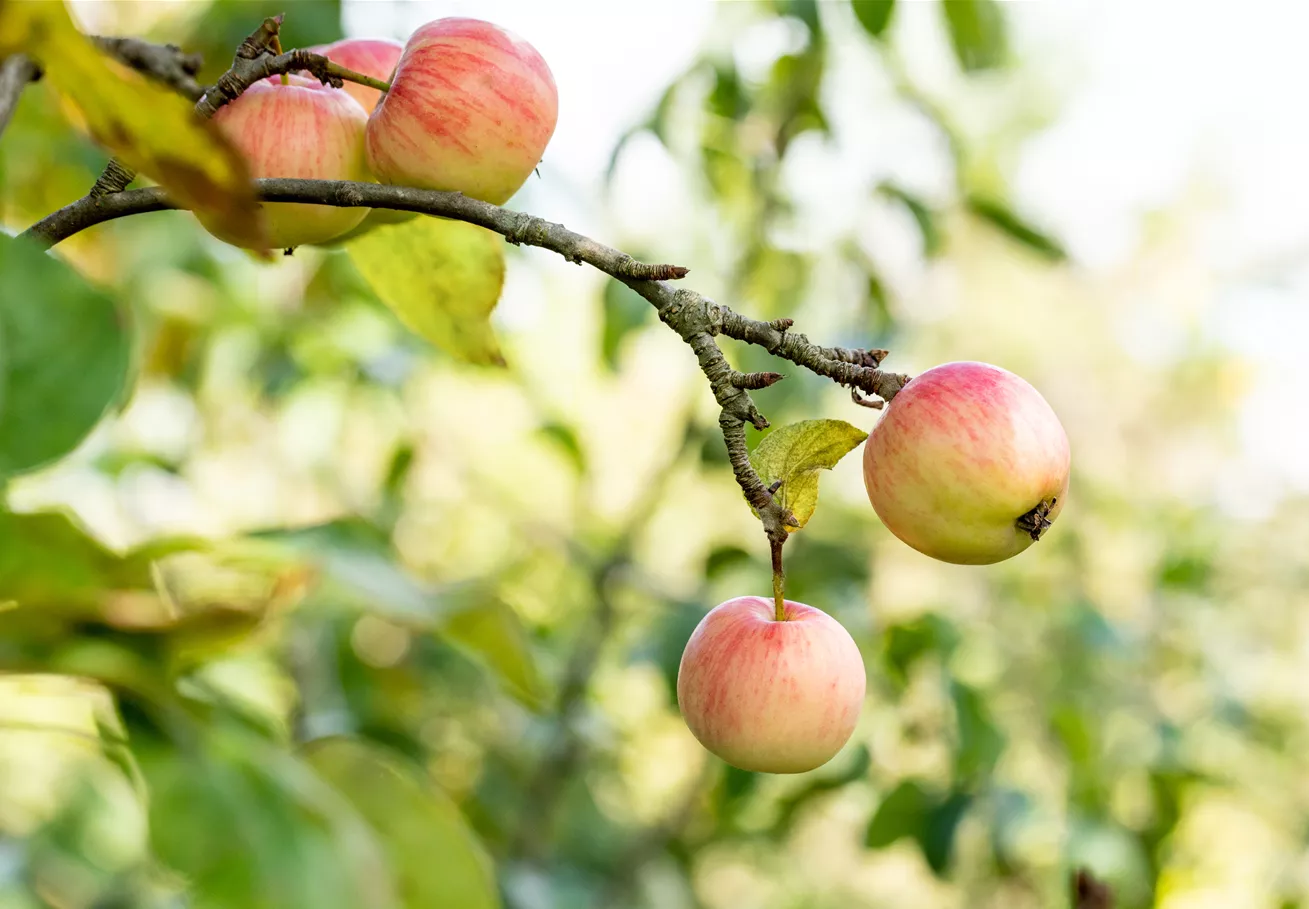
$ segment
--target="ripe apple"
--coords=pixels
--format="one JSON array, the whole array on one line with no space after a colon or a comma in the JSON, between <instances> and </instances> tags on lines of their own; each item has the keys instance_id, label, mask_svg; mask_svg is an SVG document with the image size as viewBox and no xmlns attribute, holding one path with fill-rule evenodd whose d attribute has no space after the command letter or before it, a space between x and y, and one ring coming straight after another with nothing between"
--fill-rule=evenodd
<instances>
[{"instance_id":1,"label":"ripe apple","mask_svg":"<svg viewBox=\"0 0 1309 909\"><path fill-rule=\"evenodd\" d=\"M291 74L286 82L261 80L215 114L213 120L249 161L252 176L361 181L368 180L363 154L363 140L367 116L360 104L343 91L327 91L314 79ZM328 241L356 227L370 210L296 203L264 203L270 245L278 249ZM202 216L200 221L215 237L232 242Z\"/></svg>"},{"instance_id":2,"label":"ripe apple","mask_svg":"<svg viewBox=\"0 0 1309 909\"><path fill-rule=\"evenodd\" d=\"M954 362L935 367L913 378L890 402L865 443L863 468L866 490L877 515L896 537L926 555L956 564L991 564L1026 550L1058 515L1066 502L1070 467L1069 441L1059 420L1045 399L1025 380L1001 368L980 362Z\"/></svg>"},{"instance_id":3,"label":"ripe apple","mask_svg":"<svg viewBox=\"0 0 1309 909\"><path fill-rule=\"evenodd\" d=\"M688 727L707 750L742 770L776 773L800 773L816 768L830 760L850 738L860 714L866 682L864 665L857 646L845 628L821 610L798 602L785 601L785 621L776 620L773 600L746 595L719 604L703 618L690 637L683 654L677 680L678 703Z\"/></svg>"},{"instance_id":4,"label":"ripe apple","mask_svg":"<svg viewBox=\"0 0 1309 909\"><path fill-rule=\"evenodd\" d=\"M307 48L312 52L321 54L344 67L383 81L390 81L403 50L403 44L392 39L372 38L342 39L331 44ZM416 217L416 213L385 209L372 209L361 224L345 236L338 238L338 242L348 240L381 224L401 223ZM377 90L357 83L346 81L342 87L371 115L383 94Z\"/></svg>"},{"instance_id":5,"label":"ripe apple","mask_svg":"<svg viewBox=\"0 0 1309 909\"><path fill-rule=\"evenodd\" d=\"M325 45L306 48L311 52L319 54L346 68L382 81L390 81L404 46L399 42L391 39L369 38L352 38ZM383 95L377 90L357 83L346 81L343 87L370 115Z\"/></svg>"},{"instance_id":6,"label":"ripe apple","mask_svg":"<svg viewBox=\"0 0 1309 909\"><path fill-rule=\"evenodd\" d=\"M456 192L501 205L519 189L536 168L557 124L558 100L554 79L545 61L530 44L491 23L469 18L444 18L419 27L406 44L387 93L368 120L366 143L369 166L381 182Z\"/></svg>"}]
</instances>

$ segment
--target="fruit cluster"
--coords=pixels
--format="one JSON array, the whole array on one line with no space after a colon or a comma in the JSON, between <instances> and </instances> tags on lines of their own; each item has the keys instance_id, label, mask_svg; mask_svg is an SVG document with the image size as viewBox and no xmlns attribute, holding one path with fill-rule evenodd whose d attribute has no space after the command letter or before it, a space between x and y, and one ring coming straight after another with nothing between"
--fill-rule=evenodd
<instances>
[{"instance_id":1,"label":"fruit cluster","mask_svg":"<svg viewBox=\"0 0 1309 909\"><path fill-rule=\"evenodd\" d=\"M1065 506L1071 456L1067 436L1049 404L1029 383L1007 371L984 363L962 362L935 367L914 378L894 397L864 444L863 472L868 497L880 519L897 538L930 557L957 564L990 564L1012 557L1032 545ZM855 642L841 625L817 608L786 600L780 614L771 600L740 596L717 606L698 624L684 651L677 681L678 703L689 728L707 749L738 768L775 773L803 772L823 765L843 747L854 731L865 694L865 667Z\"/></svg>"},{"instance_id":2,"label":"fruit cluster","mask_svg":"<svg viewBox=\"0 0 1309 909\"><path fill-rule=\"evenodd\" d=\"M539 163L557 123L558 99L553 76L541 55L528 43L492 23L466 18L444 18L421 26L405 44L385 39L350 39L311 49L345 68L392 84L388 93L347 81L341 90L301 75L275 76L256 84L218 111L213 120L248 160L253 176L378 182L454 192L502 205L520 188ZM265 206L270 245L278 249L337 241L377 224L408 219L408 214L293 203L272 203ZM212 233L231 243L212 223L201 220Z\"/></svg>"},{"instance_id":3,"label":"fruit cluster","mask_svg":"<svg viewBox=\"0 0 1309 909\"><path fill-rule=\"evenodd\" d=\"M340 90L301 75L274 76L252 87L217 113L214 120L248 159L254 176L382 182L465 194L497 205L509 200L536 168L557 124L558 97L551 71L535 48L497 26L475 19L445 18L420 27L405 44L381 39L350 39L313 50L344 67L391 84L386 93L348 81ZM1059 515L1067 494L1070 460L1068 440L1058 419L1041 395L1021 378L992 365L967 362L940 366L913 379L893 399L864 445L864 479L870 503L889 531L914 549L945 562L976 565L1007 560L1030 546ZM828 761L851 738L864 700L866 680L860 651L845 628L819 609L779 598L775 601L738 596L710 610L693 633L683 655L677 683L678 703L693 734L712 752L742 769L782 773L808 771ZM341 241L377 225L412 218L406 213L275 202L266 206L270 243L281 248Z\"/></svg>"}]
</instances>

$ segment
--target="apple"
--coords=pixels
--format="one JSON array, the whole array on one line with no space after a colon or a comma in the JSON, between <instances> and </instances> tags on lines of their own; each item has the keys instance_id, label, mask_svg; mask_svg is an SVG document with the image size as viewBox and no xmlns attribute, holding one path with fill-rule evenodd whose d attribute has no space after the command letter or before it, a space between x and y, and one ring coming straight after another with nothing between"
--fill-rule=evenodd
<instances>
[{"instance_id":1,"label":"apple","mask_svg":"<svg viewBox=\"0 0 1309 909\"><path fill-rule=\"evenodd\" d=\"M389 82L403 50L403 44L392 39L370 38L354 38L341 40L331 44L306 48L311 52L319 54L348 69L385 82ZM377 90L357 83L346 81L343 87L370 115L383 95Z\"/></svg>"},{"instance_id":2,"label":"apple","mask_svg":"<svg viewBox=\"0 0 1309 909\"><path fill-rule=\"evenodd\" d=\"M408 40L391 81L391 89L378 104L368 121L366 143L369 167L381 182L437 190L454 191L495 204L503 204L521 187L539 163L557 123L558 99L554 79L545 61L530 44L491 23L469 18L444 18L421 26Z\"/></svg>"},{"instance_id":3,"label":"apple","mask_svg":"<svg viewBox=\"0 0 1309 909\"><path fill-rule=\"evenodd\" d=\"M690 637L682 656L677 681L678 704L689 729L707 750L742 770L776 773L802 773L825 764L846 744L856 726L865 693L866 679L861 653L845 628L821 610L798 602L785 601L785 621L777 621L773 599L744 595L719 604L702 619Z\"/></svg>"},{"instance_id":4,"label":"apple","mask_svg":"<svg viewBox=\"0 0 1309 909\"><path fill-rule=\"evenodd\" d=\"M342 40L331 44L311 47L307 50L327 57L334 62L351 70L384 81L390 82L404 46L396 40L377 38L355 38ZM386 209L372 209L361 224L347 235L337 238L338 242L343 242L370 230L380 224L402 223L416 217L416 213ZM380 91L347 80L343 87L370 115L383 95Z\"/></svg>"},{"instance_id":5,"label":"apple","mask_svg":"<svg viewBox=\"0 0 1309 909\"><path fill-rule=\"evenodd\" d=\"M357 101L345 92L323 90L321 83L311 78L290 74L286 82L261 80L214 114L214 122L248 160L252 176L365 181L369 179L364 162L363 143L367 115ZM363 220L370 210L298 203L264 203L270 245L274 248L292 248L306 244L326 242L351 230ZM202 216L200 221L215 237L232 242Z\"/></svg>"},{"instance_id":6,"label":"apple","mask_svg":"<svg viewBox=\"0 0 1309 909\"><path fill-rule=\"evenodd\" d=\"M917 376L895 395L865 442L863 472L868 497L880 519L897 538L926 555L956 564L991 564L1011 557L1030 547L1062 510L1067 498L1070 467L1070 445L1060 421L1045 399L1025 380L1002 368L980 362L957 362L940 365Z\"/></svg>"}]
</instances>

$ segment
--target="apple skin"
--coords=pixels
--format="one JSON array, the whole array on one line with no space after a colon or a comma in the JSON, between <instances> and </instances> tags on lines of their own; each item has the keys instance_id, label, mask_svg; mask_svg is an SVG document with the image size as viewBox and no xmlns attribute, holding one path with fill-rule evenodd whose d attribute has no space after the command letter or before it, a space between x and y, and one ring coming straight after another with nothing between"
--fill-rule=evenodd
<instances>
[{"instance_id":1,"label":"apple skin","mask_svg":"<svg viewBox=\"0 0 1309 909\"><path fill-rule=\"evenodd\" d=\"M409 39L395 71L392 86L369 118L366 143L369 167L381 182L460 193L495 204L503 204L521 187L539 163L557 123L558 97L554 79L545 61L529 43L490 23L470 18L444 18L421 26Z\"/></svg>"},{"instance_id":2,"label":"apple skin","mask_svg":"<svg viewBox=\"0 0 1309 909\"><path fill-rule=\"evenodd\" d=\"M799 773L815 769L830 760L848 741L859 718L866 687L865 667L857 646L845 628L821 610L796 602L785 600L786 621L777 621L772 599L746 596L724 601L705 615L692 634L683 653L677 680L678 703L688 727L705 748L728 763L743 770L773 773Z\"/></svg>"},{"instance_id":3,"label":"apple skin","mask_svg":"<svg viewBox=\"0 0 1309 909\"><path fill-rule=\"evenodd\" d=\"M863 469L868 498L885 526L902 541L924 554L946 562L975 565L996 563L1024 551L1035 541L1029 532L1018 526L1018 519L1043 503L1050 508L1045 520L1053 522L1067 500L1070 465L1070 445L1059 419L1040 393L1023 379L999 367L979 362L954 362L938 366L913 378L890 402L865 443Z\"/></svg>"},{"instance_id":4,"label":"apple skin","mask_svg":"<svg viewBox=\"0 0 1309 909\"><path fill-rule=\"evenodd\" d=\"M212 119L248 160L252 176L365 181L369 179L363 159L363 138L367 117L362 107L345 92L325 91L317 80L290 74L288 82L261 80L232 102L219 109ZM301 245L326 242L351 230L365 218L369 210L297 203L264 203L270 245L274 248L293 248ZM219 239L232 243L202 217L200 222Z\"/></svg>"}]
</instances>

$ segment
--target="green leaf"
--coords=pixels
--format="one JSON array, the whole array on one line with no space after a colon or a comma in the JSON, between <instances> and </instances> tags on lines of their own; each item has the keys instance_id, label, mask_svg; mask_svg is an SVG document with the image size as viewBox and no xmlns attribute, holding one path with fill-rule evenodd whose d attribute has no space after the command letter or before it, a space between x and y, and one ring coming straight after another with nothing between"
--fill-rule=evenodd
<instances>
[{"instance_id":1,"label":"green leaf","mask_svg":"<svg viewBox=\"0 0 1309 909\"><path fill-rule=\"evenodd\" d=\"M1067 252L1059 242L1022 219L1006 204L993 198L979 194L969 194L964 203L972 213L988 222L1031 250L1052 262L1066 261Z\"/></svg>"},{"instance_id":2,"label":"green leaf","mask_svg":"<svg viewBox=\"0 0 1309 909\"><path fill-rule=\"evenodd\" d=\"M891 626L884 636L884 659L889 677L903 687L907 682L910 671L915 663L926 654L935 653L946 658L960 642L960 633L950 621L931 612L910 622Z\"/></svg>"},{"instance_id":3,"label":"green leaf","mask_svg":"<svg viewBox=\"0 0 1309 909\"><path fill-rule=\"evenodd\" d=\"M957 681L952 681L950 688L956 714L958 739L954 759L957 780L970 783L990 773L1004 750L1005 738L992 719L989 711L980 693L975 689Z\"/></svg>"},{"instance_id":4,"label":"green leaf","mask_svg":"<svg viewBox=\"0 0 1309 909\"><path fill-rule=\"evenodd\" d=\"M956 831L974 798L968 793L956 791L932 806L926 816L924 829L919 837L920 847L929 866L937 876L942 876L949 868L952 860Z\"/></svg>"},{"instance_id":5,"label":"green leaf","mask_svg":"<svg viewBox=\"0 0 1309 909\"><path fill-rule=\"evenodd\" d=\"M513 695L531 709L539 709L546 700L546 687L540 673L525 629L518 615L510 606L493 597L479 596L469 604L446 615L439 629L440 634L467 656L493 672Z\"/></svg>"},{"instance_id":6,"label":"green leaf","mask_svg":"<svg viewBox=\"0 0 1309 909\"><path fill-rule=\"evenodd\" d=\"M323 779L332 784L371 826L383 844L400 897L400 904L408 909L447 907L462 909L494 909L500 905L494 874L489 858L454 802L419 771L375 746L341 737L316 741L307 747L306 759Z\"/></svg>"},{"instance_id":7,"label":"green leaf","mask_svg":"<svg viewBox=\"0 0 1309 909\"><path fill-rule=\"evenodd\" d=\"M848 423L838 420L809 420L781 427L765 437L751 454L751 463L766 485L782 481L778 494L784 507L792 512L802 528L815 511L818 494L818 470L833 468L842 458L865 440L868 434Z\"/></svg>"},{"instance_id":8,"label":"green leaf","mask_svg":"<svg viewBox=\"0 0 1309 909\"><path fill-rule=\"evenodd\" d=\"M586 472L586 454L576 433L570 426L558 421L551 421L541 427L539 433L542 437L551 441L567 458L579 475Z\"/></svg>"},{"instance_id":9,"label":"green leaf","mask_svg":"<svg viewBox=\"0 0 1309 909\"><path fill-rule=\"evenodd\" d=\"M21 605L48 608L75 613L95 611L107 591L116 590L149 589L153 586L148 559L126 558L112 552L90 536L67 515L59 513L19 514L0 512L0 601L14 601Z\"/></svg>"},{"instance_id":10,"label":"green leaf","mask_svg":"<svg viewBox=\"0 0 1309 909\"><path fill-rule=\"evenodd\" d=\"M866 833L865 842L868 847L874 849L886 847L903 837L919 838L925 827L926 817L932 806L932 797L916 781L903 781L883 799L872 819Z\"/></svg>"},{"instance_id":11,"label":"green leaf","mask_svg":"<svg viewBox=\"0 0 1309 909\"><path fill-rule=\"evenodd\" d=\"M883 800L868 827L865 842L869 848L883 848L904 837L912 838L917 842L929 866L938 877L948 869L952 859L956 830L973 799L968 793L956 791L943 795L930 791L916 781L909 780L901 783Z\"/></svg>"},{"instance_id":12,"label":"green leaf","mask_svg":"<svg viewBox=\"0 0 1309 909\"><path fill-rule=\"evenodd\" d=\"M32 470L63 456L77 447L113 404L121 399L128 377L131 341L124 319L111 298L82 279L72 269L29 242L0 234L0 381L0 476Z\"/></svg>"},{"instance_id":13,"label":"green leaf","mask_svg":"<svg viewBox=\"0 0 1309 909\"><path fill-rule=\"evenodd\" d=\"M159 742L139 748L141 768L149 786L151 852L171 869L184 875L192 904L205 909L398 909L381 842L346 801L307 764L250 736L212 727L184 751Z\"/></svg>"},{"instance_id":14,"label":"green leaf","mask_svg":"<svg viewBox=\"0 0 1309 909\"><path fill-rule=\"evenodd\" d=\"M654 311L650 304L629 288L616 281L608 281L605 286L603 297L603 307L604 323L602 337L602 354L607 367L616 371L622 343L629 334L652 322Z\"/></svg>"},{"instance_id":15,"label":"green leaf","mask_svg":"<svg viewBox=\"0 0 1309 909\"><path fill-rule=\"evenodd\" d=\"M942 6L955 55L965 71L970 72L1000 67L1005 63L1007 55L1006 29L1003 11L996 0L943 0Z\"/></svg>"},{"instance_id":16,"label":"green leaf","mask_svg":"<svg viewBox=\"0 0 1309 909\"><path fill-rule=\"evenodd\" d=\"M871 37L880 39L889 25L895 6L894 0L851 0L855 16Z\"/></svg>"},{"instance_id":17,"label":"green leaf","mask_svg":"<svg viewBox=\"0 0 1309 909\"><path fill-rule=\"evenodd\" d=\"M503 365L503 358L490 324L490 316L499 299L505 275L504 243L498 235L471 224L430 217L419 217L400 224L379 226L349 241L344 248L377 295L407 327L450 355L471 364Z\"/></svg>"},{"instance_id":18,"label":"green leaf","mask_svg":"<svg viewBox=\"0 0 1309 909\"><path fill-rule=\"evenodd\" d=\"M937 215L920 197L891 182L884 182L877 187L879 193L903 204L917 222L923 242L923 253L926 258L933 258L941 252L943 246L941 233L936 221Z\"/></svg>"}]
</instances>

